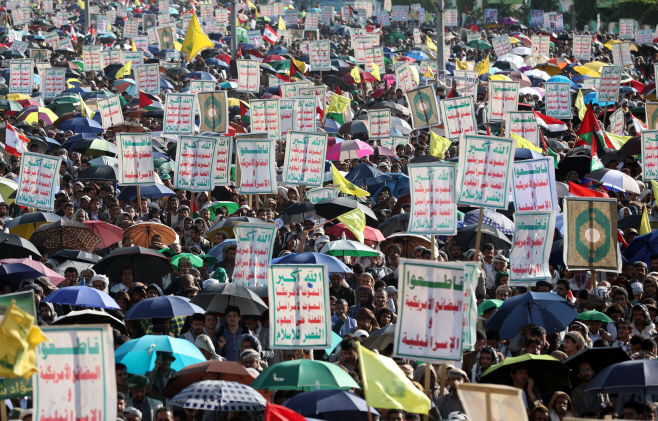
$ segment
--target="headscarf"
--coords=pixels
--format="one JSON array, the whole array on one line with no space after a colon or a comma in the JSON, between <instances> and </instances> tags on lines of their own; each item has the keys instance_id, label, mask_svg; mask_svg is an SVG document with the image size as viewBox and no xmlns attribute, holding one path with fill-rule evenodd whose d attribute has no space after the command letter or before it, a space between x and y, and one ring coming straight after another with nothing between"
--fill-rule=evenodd
<instances>
[{"instance_id":1,"label":"headscarf","mask_svg":"<svg viewBox=\"0 0 658 421\"><path fill-rule=\"evenodd\" d=\"M198 221L201 221L203 226L202 225L202 230L201 234L205 234L208 231L209 227L205 220L202 218L198 218L194 220L194 225L196 225Z\"/></svg>"},{"instance_id":2,"label":"headscarf","mask_svg":"<svg viewBox=\"0 0 658 421\"><path fill-rule=\"evenodd\" d=\"M130 216L130 214L126 212L122 212L118 217L114 224L115 225L121 227L122 223L122 222L124 215L126 215ZM132 217L131 218L132 220Z\"/></svg>"},{"instance_id":3,"label":"headscarf","mask_svg":"<svg viewBox=\"0 0 658 421\"><path fill-rule=\"evenodd\" d=\"M433 384L430 384L431 399L434 400L440 397L438 378L434 369L434 368L430 363L430 372L434 375L435 381ZM426 372L426 364L422 364L417 367L414 372L413 377L413 381L418 383L425 387L425 382L423 378Z\"/></svg>"},{"instance_id":4,"label":"headscarf","mask_svg":"<svg viewBox=\"0 0 658 421\"><path fill-rule=\"evenodd\" d=\"M184 230L184 235L190 235L190 231L189 229L185 229L185 221L189 220L188 219L192 221L192 226L194 223L194 218L193 218L190 216L187 217L183 219L182 224L181 224Z\"/></svg>"},{"instance_id":5,"label":"headscarf","mask_svg":"<svg viewBox=\"0 0 658 421\"><path fill-rule=\"evenodd\" d=\"M653 326L653 322L650 316L647 306L643 304L640 303L636 304L632 307L632 312L640 310L644 312L645 318L645 323L646 327L648 327ZM633 324L634 326L634 322L633 320Z\"/></svg>"},{"instance_id":6,"label":"headscarf","mask_svg":"<svg viewBox=\"0 0 658 421\"><path fill-rule=\"evenodd\" d=\"M361 308L365 308L370 309L373 313L377 310L376 309L374 302L374 295L372 290L369 286L363 285L358 288L357 293L357 295L359 298L361 293L367 293L368 295L368 300L365 304L361 303Z\"/></svg>"},{"instance_id":7,"label":"headscarf","mask_svg":"<svg viewBox=\"0 0 658 421\"><path fill-rule=\"evenodd\" d=\"M210 360L222 360L222 357L218 355L215 351L214 344L213 346L212 341L208 335L204 334L199 334L196 338L194 343L197 348L202 349L208 352L211 356Z\"/></svg>"},{"instance_id":8,"label":"headscarf","mask_svg":"<svg viewBox=\"0 0 658 421\"><path fill-rule=\"evenodd\" d=\"M500 271L496 273L494 283L494 289L496 289L500 286L499 283L502 278L506 276L507 276L509 280L509 272L504 271Z\"/></svg>"},{"instance_id":9,"label":"headscarf","mask_svg":"<svg viewBox=\"0 0 658 421\"><path fill-rule=\"evenodd\" d=\"M251 334L243 334L243 335L239 337L237 342L239 353L243 352L242 351L243 342L246 340L249 341L256 350L258 352L259 356L262 356L262 346L260 342L256 336Z\"/></svg>"},{"instance_id":10,"label":"headscarf","mask_svg":"<svg viewBox=\"0 0 658 421\"><path fill-rule=\"evenodd\" d=\"M624 218L624 211L627 210L630 212L628 213L632 213L628 207L624 207L620 209L618 213L618 220L620 220Z\"/></svg>"},{"instance_id":11,"label":"headscarf","mask_svg":"<svg viewBox=\"0 0 658 421\"><path fill-rule=\"evenodd\" d=\"M47 306L50 308L52 315L52 319L54 320L58 317L53 304L49 302L41 301L39 305L40 308L43 305ZM38 316L41 321L41 317L40 312L39 310L38 315Z\"/></svg>"},{"instance_id":12,"label":"headscarf","mask_svg":"<svg viewBox=\"0 0 658 421\"><path fill-rule=\"evenodd\" d=\"M499 363L498 353L495 349L487 345L480 349L477 355L476 363L473 367L472 371L471 376L473 383L480 383L480 380L483 373L482 367L480 362L481 358L482 350L488 350L492 355L492 361L491 366Z\"/></svg>"},{"instance_id":13,"label":"headscarf","mask_svg":"<svg viewBox=\"0 0 658 421\"><path fill-rule=\"evenodd\" d=\"M553 395L547 408L549 411L551 421L561 421L561 420L553 408L558 397L566 397L568 403L567 410L565 417L569 417L576 418L576 413L569 395L567 393L560 391L556 391Z\"/></svg>"},{"instance_id":14,"label":"headscarf","mask_svg":"<svg viewBox=\"0 0 658 421\"><path fill-rule=\"evenodd\" d=\"M146 295L147 287L143 283L139 282L133 282L133 283L127 292L128 296L132 299L133 292L137 289L143 289L145 295Z\"/></svg>"},{"instance_id":15,"label":"headscarf","mask_svg":"<svg viewBox=\"0 0 658 421\"><path fill-rule=\"evenodd\" d=\"M375 317L374 312L367 308L361 307L357 312L356 319L369 319L371 323L369 334L374 331L379 329L379 325L377 320ZM358 326L354 330L359 330Z\"/></svg>"}]
</instances>

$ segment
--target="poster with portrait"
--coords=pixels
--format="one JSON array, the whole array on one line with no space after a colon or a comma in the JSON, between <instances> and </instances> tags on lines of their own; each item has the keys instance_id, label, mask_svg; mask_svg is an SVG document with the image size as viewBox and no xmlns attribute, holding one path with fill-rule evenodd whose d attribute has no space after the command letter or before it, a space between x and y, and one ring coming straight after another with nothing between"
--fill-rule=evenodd
<instances>
[{"instance_id":1,"label":"poster with portrait","mask_svg":"<svg viewBox=\"0 0 658 421\"><path fill-rule=\"evenodd\" d=\"M498 10L496 9L485 9L484 14L484 23L485 25L490 24L497 24L498 22L497 16Z\"/></svg>"}]
</instances>

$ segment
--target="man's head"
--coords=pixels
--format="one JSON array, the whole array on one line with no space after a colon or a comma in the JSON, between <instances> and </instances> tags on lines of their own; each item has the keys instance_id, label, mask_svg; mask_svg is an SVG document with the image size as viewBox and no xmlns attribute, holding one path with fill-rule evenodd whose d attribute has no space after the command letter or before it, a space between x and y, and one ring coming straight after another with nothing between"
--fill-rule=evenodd
<instances>
[{"instance_id":1,"label":"man's head","mask_svg":"<svg viewBox=\"0 0 658 421\"><path fill-rule=\"evenodd\" d=\"M396 409L392 409L388 411L387 417L387 421L405 421L405 412L404 410Z\"/></svg>"},{"instance_id":2,"label":"man's head","mask_svg":"<svg viewBox=\"0 0 658 421\"><path fill-rule=\"evenodd\" d=\"M124 364L120 363L116 363L118 364L115 364L115 375L117 386L118 386L123 389L127 388L128 377L127 368Z\"/></svg>"},{"instance_id":3,"label":"man's head","mask_svg":"<svg viewBox=\"0 0 658 421\"><path fill-rule=\"evenodd\" d=\"M171 409L167 407L162 407L158 409L156 413L156 417L155 421L173 421L173 413Z\"/></svg>"},{"instance_id":4,"label":"man's head","mask_svg":"<svg viewBox=\"0 0 658 421\"><path fill-rule=\"evenodd\" d=\"M642 304L636 304L632 309L632 318L633 322L636 326L643 326L649 323L650 321L647 316L648 312L647 307Z\"/></svg>"},{"instance_id":5,"label":"man's head","mask_svg":"<svg viewBox=\"0 0 658 421\"><path fill-rule=\"evenodd\" d=\"M234 265L235 263L237 248L237 246L233 245L229 245L231 246L226 246L223 250L224 260L230 265Z\"/></svg>"},{"instance_id":6,"label":"man's head","mask_svg":"<svg viewBox=\"0 0 658 421\"><path fill-rule=\"evenodd\" d=\"M494 349L493 349L489 347L486 347L480 350L480 363L482 370L482 372L485 372L492 364L495 358L494 352L495 353Z\"/></svg>"},{"instance_id":7,"label":"man's head","mask_svg":"<svg viewBox=\"0 0 658 421\"><path fill-rule=\"evenodd\" d=\"M157 359L160 361L159 366L159 370L164 373L168 373L171 369L171 365L176 359L172 352L164 351L156 351Z\"/></svg>"},{"instance_id":8,"label":"man's head","mask_svg":"<svg viewBox=\"0 0 658 421\"><path fill-rule=\"evenodd\" d=\"M537 280L536 285L537 292L550 292L552 287L550 282L544 281L538 281Z\"/></svg>"},{"instance_id":9,"label":"man's head","mask_svg":"<svg viewBox=\"0 0 658 421\"><path fill-rule=\"evenodd\" d=\"M246 368L250 368L259 369L260 367L260 359L259 354L256 350L252 349L247 349L240 353L239 359L242 366Z\"/></svg>"},{"instance_id":10,"label":"man's head","mask_svg":"<svg viewBox=\"0 0 658 421\"><path fill-rule=\"evenodd\" d=\"M331 286L335 289L339 289L343 281L343 274L338 272L333 272L330 274L330 278Z\"/></svg>"},{"instance_id":11,"label":"man's head","mask_svg":"<svg viewBox=\"0 0 658 421\"><path fill-rule=\"evenodd\" d=\"M564 278L560 278L562 279L558 279L555 291L559 296L566 299L567 296L571 288L570 287L570 281Z\"/></svg>"},{"instance_id":12,"label":"man's head","mask_svg":"<svg viewBox=\"0 0 658 421\"><path fill-rule=\"evenodd\" d=\"M357 346L353 339L344 339L341 343L342 356L345 363L351 366L355 365L357 360L358 354Z\"/></svg>"},{"instance_id":13,"label":"man's head","mask_svg":"<svg viewBox=\"0 0 658 421\"><path fill-rule=\"evenodd\" d=\"M228 327L234 327L234 328L238 326L241 320L240 308L236 306L228 305L225 310L225 316Z\"/></svg>"},{"instance_id":14,"label":"man's head","mask_svg":"<svg viewBox=\"0 0 658 421\"><path fill-rule=\"evenodd\" d=\"M467 374L463 370L459 369L451 369L448 373L447 382L451 389L451 393L454 395L459 386L460 385L468 381Z\"/></svg>"},{"instance_id":15,"label":"man's head","mask_svg":"<svg viewBox=\"0 0 658 421\"><path fill-rule=\"evenodd\" d=\"M77 284L78 276L79 275L77 269L72 266L65 269L65 281L69 287Z\"/></svg>"},{"instance_id":16,"label":"man's head","mask_svg":"<svg viewBox=\"0 0 658 421\"><path fill-rule=\"evenodd\" d=\"M483 247L483 252L484 260L489 264L493 263L492 262L494 257L495 251L494 245L490 243L486 243Z\"/></svg>"},{"instance_id":17,"label":"man's head","mask_svg":"<svg viewBox=\"0 0 658 421\"><path fill-rule=\"evenodd\" d=\"M133 280L133 270L131 267L127 267L122 270L121 277L122 282L126 285L128 285L132 284Z\"/></svg>"},{"instance_id":18,"label":"man's head","mask_svg":"<svg viewBox=\"0 0 658 421\"><path fill-rule=\"evenodd\" d=\"M514 387L525 389L528 383L528 377L529 377L527 368L522 365L517 365L511 369L510 376L513 382Z\"/></svg>"},{"instance_id":19,"label":"man's head","mask_svg":"<svg viewBox=\"0 0 658 421\"><path fill-rule=\"evenodd\" d=\"M128 384L131 394L133 399L139 402L143 401L146 397L146 390L148 386L149 382L148 378L142 375L136 375L131 378Z\"/></svg>"},{"instance_id":20,"label":"man's head","mask_svg":"<svg viewBox=\"0 0 658 421\"><path fill-rule=\"evenodd\" d=\"M636 401L629 401L624 404L623 411L623 415L624 413L623 419L632 420L639 420L642 415L643 415L644 409L641 403Z\"/></svg>"},{"instance_id":21,"label":"man's head","mask_svg":"<svg viewBox=\"0 0 658 421\"><path fill-rule=\"evenodd\" d=\"M348 302L344 299L339 299L336 301L335 308L335 313L340 316L341 315L345 315L347 312L349 308L348 306Z\"/></svg>"},{"instance_id":22,"label":"man's head","mask_svg":"<svg viewBox=\"0 0 658 421\"><path fill-rule=\"evenodd\" d=\"M191 316L191 327L193 332L195 336L199 335L203 332L205 320L205 315L201 313L196 313Z\"/></svg>"},{"instance_id":23,"label":"man's head","mask_svg":"<svg viewBox=\"0 0 658 421\"><path fill-rule=\"evenodd\" d=\"M647 268L648 270L647 264L642 261L638 261L634 263L633 264L633 268L635 275L636 279L640 282L642 282L647 273Z\"/></svg>"},{"instance_id":24,"label":"man's head","mask_svg":"<svg viewBox=\"0 0 658 421\"><path fill-rule=\"evenodd\" d=\"M528 354L540 355L541 348L542 346L542 342L537 338L531 338L526 340L525 345L525 352Z\"/></svg>"},{"instance_id":25,"label":"man's head","mask_svg":"<svg viewBox=\"0 0 658 421\"><path fill-rule=\"evenodd\" d=\"M132 407L128 407L123 410L123 415L126 420L127 421L140 421L142 418L142 412L134 407L130 406Z\"/></svg>"},{"instance_id":26,"label":"man's head","mask_svg":"<svg viewBox=\"0 0 658 421\"><path fill-rule=\"evenodd\" d=\"M562 392L555 392L559 394L556 398L553 407L558 416L562 417L566 414L570 404L570 398L566 393Z\"/></svg>"}]
</instances>

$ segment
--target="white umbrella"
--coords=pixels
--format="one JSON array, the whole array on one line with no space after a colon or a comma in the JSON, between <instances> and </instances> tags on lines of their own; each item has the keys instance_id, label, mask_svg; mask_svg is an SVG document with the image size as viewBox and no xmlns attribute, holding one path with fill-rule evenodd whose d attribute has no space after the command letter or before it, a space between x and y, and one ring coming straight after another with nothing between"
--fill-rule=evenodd
<instances>
[{"instance_id":1,"label":"white umbrella","mask_svg":"<svg viewBox=\"0 0 658 421\"><path fill-rule=\"evenodd\" d=\"M543 96L540 92L532 88L528 87L524 87L519 90L519 93L525 95L529 94L533 96L536 95L540 98L544 97Z\"/></svg>"},{"instance_id":2,"label":"white umbrella","mask_svg":"<svg viewBox=\"0 0 658 421\"><path fill-rule=\"evenodd\" d=\"M548 62L549 58L543 55L539 55L536 54L526 57L524 61L526 65L529 65L529 61L531 61L537 64L541 64L546 63Z\"/></svg>"},{"instance_id":3,"label":"white umbrella","mask_svg":"<svg viewBox=\"0 0 658 421\"><path fill-rule=\"evenodd\" d=\"M528 76L546 81L549 80L551 76L547 73L541 70L537 69L527 71L523 73Z\"/></svg>"},{"instance_id":4,"label":"white umbrella","mask_svg":"<svg viewBox=\"0 0 658 421\"><path fill-rule=\"evenodd\" d=\"M323 179L323 183L330 182L328 181L333 181L333 176L332 171L330 171L325 173ZM349 173L348 172L340 171L341 170L337 171L342 175L345 176Z\"/></svg>"},{"instance_id":5,"label":"white umbrella","mask_svg":"<svg viewBox=\"0 0 658 421\"><path fill-rule=\"evenodd\" d=\"M517 68L523 67L525 63L524 64L523 58L515 54L506 54L500 57L499 57L497 61L504 61L509 62L517 66Z\"/></svg>"},{"instance_id":6,"label":"white umbrella","mask_svg":"<svg viewBox=\"0 0 658 421\"><path fill-rule=\"evenodd\" d=\"M412 129L406 121L396 117L391 116L391 127L394 128L400 132L403 136L409 135L412 131Z\"/></svg>"},{"instance_id":7,"label":"white umbrella","mask_svg":"<svg viewBox=\"0 0 658 421\"><path fill-rule=\"evenodd\" d=\"M603 185L609 189L624 191L628 193L642 194L637 183L634 179L620 171L606 168L601 168L590 173L585 176L586 179L602 182Z\"/></svg>"},{"instance_id":8,"label":"white umbrella","mask_svg":"<svg viewBox=\"0 0 658 421\"><path fill-rule=\"evenodd\" d=\"M525 47L517 47L513 49L514 54L522 55L524 56L528 56L532 54L532 52L531 48Z\"/></svg>"},{"instance_id":9,"label":"white umbrella","mask_svg":"<svg viewBox=\"0 0 658 421\"><path fill-rule=\"evenodd\" d=\"M359 242L343 239L327 243L320 251L320 253L335 256L377 256L378 252L371 248Z\"/></svg>"}]
</instances>

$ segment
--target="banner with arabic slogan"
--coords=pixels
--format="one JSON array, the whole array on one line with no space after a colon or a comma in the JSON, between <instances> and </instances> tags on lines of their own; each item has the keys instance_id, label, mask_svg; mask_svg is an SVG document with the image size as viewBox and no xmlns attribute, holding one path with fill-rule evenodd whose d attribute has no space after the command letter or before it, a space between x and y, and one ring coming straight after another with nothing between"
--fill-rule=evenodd
<instances>
[{"instance_id":1,"label":"banner with arabic slogan","mask_svg":"<svg viewBox=\"0 0 658 421\"><path fill-rule=\"evenodd\" d=\"M550 256L556 217L555 210L542 211L520 212L514 213L515 226L512 247L510 254L510 276L509 281L510 285L532 285L541 280L550 280L552 276L549 266L549 260Z\"/></svg>"},{"instance_id":2,"label":"banner with arabic slogan","mask_svg":"<svg viewBox=\"0 0 658 421\"><path fill-rule=\"evenodd\" d=\"M454 70L454 76L458 79L453 79L453 83L455 87L455 89L459 92L461 96L465 97L469 96L476 97L478 84L478 72L474 71L462 70ZM435 64L436 64L436 61L431 61ZM437 72L434 74L438 74L438 70Z\"/></svg>"},{"instance_id":3,"label":"banner with arabic slogan","mask_svg":"<svg viewBox=\"0 0 658 421\"><path fill-rule=\"evenodd\" d=\"M446 137L451 140L459 138L463 134L477 134L477 125L473 105L473 97L468 96L441 100L440 103L441 113L444 121Z\"/></svg>"},{"instance_id":4,"label":"banner with arabic slogan","mask_svg":"<svg viewBox=\"0 0 658 421\"><path fill-rule=\"evenodd\" d=\"M163 134L185 134L190 135L194 133L194 107L195 95L191 94L174 94L168 93L165 100Z\"/></svg>"},{"instance_id":5,"label":"banner with arabic slogan","mask_svg":"<svg viewBox=\"0 0 658 421\"><path fill-rule=\"evenodd\" d=\"M544 35L531 35L532 47L532 55L541 55L548 56L549 54L550 40L550 36Z\"/></svg>"},{"instance_id":6,"label":"banner with arabic slogan","mask_svg":"<svg viewBox=\"0 0 658 421\"><path fill-rule=\"evenodd\" d=\"M513 50L510 39L508 35L505 35L492 39L492 45L497 56L501 56L507 54L512 54Z\"/></svg>"},{"instance_id":7,"label":"banner with arabic slogan","mask_svg":"<svg viewBox=\"0 0 658 421\"><path fill-rule=\"evenodd\" d=\"M303 98L290 98L293 103L293 111L292 130L297 130L307 132L316 132L317 121L316 116L318 103L318 99L314 97L305 97Z\"/></svg>"},{"instance_id":8,"label":"banner with arabic slogan","mask_svg":"<svg viewBox=\"0 0 658 421\"><path fill-rule=\"evenodd\" d=\"M650 131L645 131L641 133L642 157L642 163L644 164L642 168L643 172L643 180L658 180L658 130L652 130Z\"/></svg>"},{"instance_id":9,"label":"banner with arabic slogan","mask_svg":"<svg viewBox=\"0 0 658 421\"><path fill-rule=\"evenodd\" d=\"M489 121L504 121L507 113L513 111L517 111L518 103L518 95L520 87L520 82L496 81L490 81L489 98Z\"/></svg>"},{"instance_id":10,"label":"banner with arabic slogan","mask_svg":"<svg viewBox=\"0 0 658 421\"><path fill-rule=\"evenodd\" d=\"M59 94L66 89L66 80L65 75L66 69L62 68L49 68L45 69L41 77L42 89L44 99L50 99L55 98Z\"/></svg>"},{"instance_id":11,"label":"banner with arabic slogan","mask_svg":"<svg viewBox=\"0 0 658 421\"><path fill-rule=\"evenodd\" d=\"M134 133L117 133L118 169L119 184L126 186L146 185L155 183L153 158L150 134Z\"/></svg>"},{"instance_id":12,"label":"banner with arabic slogan","mask_svg":"<svg viewBox=\"0 0 658 421\"><path fill-rule=\"evenodd\" d=\"M457 231L457 207L455 199L456 191L456 165L452 163L433 163L431 164L410 164L408 168L411 187L411 217L408 232L413 234L430 235L436 234L447 235L455 235Z\"/></svg>"},{"instance_id":13,"label":"banner with arabic slogan","mask_svg":"<svg viewBox=\"0 0 658 421\"><path fill-rule=\"evenodd\" d=\"M369 137L372 139L387 137L391 135L391 114L390 109L379 109L375 110L368 110L368 123Z\"/></svg>"},{"instance_id":14,"label":"banner with arabic slogan","mask_svg":"<svg viewBox=\"0 0 658 421\"><path fill-rule=\"evenodd\" d=\"M227 133L229 125L228 116L228 99L225 91L217 91L213 92L202 92L197 94L199 106L200 123L199 128L200 132L204 132L208 131L217 133L223 135Z\"/></svg>"},{"instance_id":15,"label":"banner with arabic slogan","mask_svg":"<svg viewBox=\"0 0 658 421\"><path fill-rule=\"evenodd\" d=\"M310 50L309 53L309 58L311 69L315 71L331 71L330 48L330 40L320 40L318 41L311 41L309 45Z\"/></svg>"},{"instance_id":16,"label":"banner with arabic slogan","mask_svg":"<svg viewBox=\"0 0 658 421\"><path fill-rule=\"evenodd\" d=\"M270 329L269 345L273 349L299 348L310 349L324 349L332 347L332 325L330 311L330 301L328 275L326 265L271 265L268 271L269 316L273 323L274 328Z\"/></svg>"},{"instance_id":17,"label":"banner with arabic slogan","mask_svg":"<svg viewBox=\"0 0 658 421\"><path fill-rule=\"evenodd\" d=\"M573 53L574 57L578 60L589 60L591 57L591 37L588 35L573 35Z\"/></svg>"},{"instance_id":18,"label":"banner with arabic slogan","mask_svg":"<svg viewBox=\"0 0 658 421\"><path fill-rule=\"evenodd\" d=\"M380 145L386 147L395 153L398 145L402 145L406 147L409 142L409 138L406 136L389 136L391 137L382 138L378 139Z\"/></svg>"},{"instance_id":19,"label":"banner with arabic slogan","mask_svg":"<svg viewBox=\"0 0 658 421\"><path fill-rule=\"evenodd\" d=\"M421 359L426 362L439 363L461 360L463 342L462 342L464 318L464 287L465 269L463 263L444 263L404 259L400 259L400 285L398 321L395 325L394 356L400 358Z\"/></svg>"},{"instance_id":20,"label":"banner with arabic slogan","mask_svg":"<svg viewBox=\"0 0 658 421\"><path fill-rule=\"evenodd\" d=\"M475 292L477 288L479 269L475 263L464 263L464 303L463 308L464 320L462 340L463 344L462 346L464 351L473 350L476 339L477 323L478 316L477 311L477 302Z\"/></svg>"},{"instance_id":21,"label":"banner with arabic slogan","mask_svg":"<svg viewBox=\"0 0 658 421\"><path fill-rule=\"evenodd\" d=\"M24 152L21 161L20 173L18 189L16 197L16 204L23 206L27 206L37 208L43 210L54 210L55 206L55 189L59 184L59 170L61 162L60 158L36 153Z\"/></svg>"},{"instance_id":22,"label":"banner with arabic slogan","mask_svg":"<svg viewBox=\"0 0 658 421\"><path fill-rule=\"evenodd\" d=\"M190 80L190 93L195 94L206 91L214 91L217 83L213 81L197 80Z\"/></svg>"},{"instance_id":23,"label":"banner with arabic slogan","mask_svg":"<svg viewBox=\"0 0 658 421\"><path fill-rule=\"evenodd\" d=\"M9 93L21 93L31 95L33 90L34 77L33 74L33 63L31 59L26 59L22 60L10 60L10 70L9 89Z\"/></svg>"},{"instance_id":24,"label":"banner with arabic slogan","mask_svg":"<svg viewBox=\"0 0 658 421\"><path fill-rule=\"evenodd\" d=\"M609 122L608 131L616 135L622 135L624 130L625 123L625 119L624 112L623 108L620 108L611 114L609 118Z\"/></svg>"},{"instance_id":25,"label":"banner with arabic slogan","mask_svg":"<svg viewBox=\"0 0 658 421\"><path fill-rule=\"evenodd\" d=\"M290 83L285 83L281 85L282 99L288 99L299 96L298 91L299 88L308 87L312 87L312 83L308 82L288 82Z\"/></svg>"},{"instance_id":26,"label":"banner with arabic slogan","mask_svg":"<svg viewBox=\"0 0 658 421\"><path fill-rule=\"evenodd\" d=\"M36 364L39 372L32 377L34 391L33 395L34 421L48 421L64 419L84 419L100 421L115 421L117 416L117 400L112 331L109 325L79 325L77 326L52 326L42 327L43 332L49 340L36 347Z\"/></svg>"},{"instance_id":27,"label":"banner with arabic slogan","mask_svg":"<svg viewBox=\"0 0 658 421\"><path fill-rule=\"evenodd\" d=\"M318 203L323 200L338 198L340 191L334 188L326 187L328 188L319 188L311 190L306 190L306 196L312 204Z\"/></svg>"},{"instance_id":28,"label":"banner with arabic slogan","mask_svg":"<svg viewBox=\"0 0 658 421\"><path fill-rule=\"evenodd\" d=\"M174 174L174 188L189 190L195 192L202 191L210 191L214 189L215 169L215 148L217 138L212 137L194 136L181 136L176 153L177 156L176 161L177 165Z\"/></svg>"},{"instance_id":29,"label":"banner with arabic slogan","mask_svg":"<svg viewBox=\"0 0 658 421\"><path fill-rule=\"evenodd\" d=\"M604 66L601 70L601 79L598 94L599 101L604 102L616 102L619 96L619 90L622 73L622 66Z\"/></svg>"},{"instance_id":30,"label":"banner with arabic slogan","mask_svg":"<svg viewBox=\"0 0 658 421\"><path fill-rule=\"evenodd\" d=\"M571 86L569 82L548 82L545 84L546 88L546 108L548 116L558 119L572 119L571 102L571 96L570 92Z\"/></svg>"},{"instance_id":31,"label":"banner with arabic slogan","mask_svg":"<svg viewBox=\"0 0 658 421\"><path fill-rule=\"evenodd\" d=\"M560 211L557 196L554 162L552 157L543 157L541 158L514 162L512 178L514 184L513 188L515 211L555 210L559 215Z\"/></svg>"},{"instance_id":32,"label":"banner with arabic slogan","mask_svg":"<svg viewBox=\"0 0 658 421\"><path fill-rule=\"evenodd\" d=\"M277 183L276 180L276 170L275 141L271 140L242 140L236 139L237 156L238 164L240 168L241 178L239 192L243 194L272 194L276 192Z\"/></svg>"},{"instance_id":33,"label":"banner with arabic slogan","mask_svg":"<svg viewBox=\"0 0 658 421\"><path fill-rule=\"evenodd\" d=\"M233 142L230 137L219 136L214 138L216 140L215 151L216 155L215 162L215 179L214 186L226 186L231 184L230 176L231 168L232 146Z\"/></svg>"},{"instance_id":34,"label":"banner with arabic slogan","mask_svg":"<svg viewBox=\"0 0 658 421\"><path fill-rule=\"evenodd\" d=\"M121 59L122 63L126 63L132 60L132 65L144 65L144 51L125 51L121 50ZM162 63L163 65L167 63Z\"/></svg>"},{"instance_id":35,"label":"banner with arabic slogan","mask_svg":"<svg viewBox=\"0 0 658 421\"><path fill-rule=\"evenodd\" d=\"M100 112L102 121L102 127L106 130L112 126L122 123L124 121L120 99L118 95L97 100L98 111Z\"/></svg>"},{"instance_id":36,"label":"banner with arabic slogan","mask_svg":"<svg viewBox=\"0 0 658 421\"><path fill-rule=\"evenodd\" d=\"M269 223L244 223L234 227L234 233L237 244L235 267L232 283L249 287L266 286L268 277L267 270L271 260L271 255L278 225Z\"/></svg>"},{"instance_id":37,"label":"banner with arabic slogan","mask_svg":"<svg viewBox=\"0 0 658 421\"><path fill-rule=\"evenodd\" d=\"M407 92L415 88L417 85L415 80L409 63L405 62L395 67L394 72L396 83L398 88L402 89L403 92Z\"/></svg>"},{"instance_id":38,"label":"banner with arabic slogan","mask_svg":"<svg viewBox=\"0 0 658 421\"><path fill-rule=\"evenodd\" d=\"M256 60L249 60L237 59L236 62L238 74L238 83L237 92L250 92L254 93L259 91L260 81L260 63Z\"/></svg>"},{"instance_id":39,"label":"banner with arabic slogan","mask_svg":"<svg viewBox=\"0 0 658 421\"><path fill-rule=\"evenodd\" d=\"M511 171L516 143L514 139L498 137L471 135L466 135L460 140L459 149L459 156L466 158L458 160L458 185L461 189L458 198L458 204L489 207L495 209L508 209L508 199L509 185L511 181Z\"/></svg>"},{"instance_id":40,"label":"banner with arabic slogan","mask_svg":"<svg viewBox=\"0 0 658 421\"><path fill-rule=\"evenodd\" d=\"M264 100L250 100L250 115L253 132L265 132L268 134L268 138L278 141L281 137L280 115L279 108L279 99L268 99Z\"/></svg>"},{"instance_id":41,"label":"banner with arabic slogan","mask_svg":"<svg viewBox=\"0 0 658 421\"><path fill-rule=\"evenodd\" d=\"M102 58L102 46L98 45L84 45L83 48L83 57L84 67L85 71L102 71L104 66Z\"/></svg>"},{"instance_id":42,"label":"banner with arabic slogan","mask_svg":"<svg viewBox=\"0 0 658 421\"><path fill-rule=\"evenodd\" d=\"M539 130L536 118L533 112L521 111L512 111L505 114L505 137L511 137L509 133L513 133L529 141L534 145L539 147Z\"/></svg>"},{"instance_id":43,"label":"banner with arabic slogan","mask_svg":"<svg viewBox=\"0 0 658 421\"><path fill-rule=\"evenodd\" d=\"M135 78L135 92L139 93L141 91L153 95L160 95L160 89L159 66L156 64L136 65L133 63L132 67Z\"/></svg>"},{"instance_id":44,"label":"banner with arabic slogan","mask_svg":"<svg viewBox=\"0 0 658 421\"><path fill-rule=\"evenodd\" d=\"M286 148L282 178L283 183L287 185L304 185L310 187L318 187L322 185L324 173L324 165L327 148L328 137L327 133L312 133L297 131L289 131L287 137Z\"/></svg>"}]
</instances>

